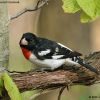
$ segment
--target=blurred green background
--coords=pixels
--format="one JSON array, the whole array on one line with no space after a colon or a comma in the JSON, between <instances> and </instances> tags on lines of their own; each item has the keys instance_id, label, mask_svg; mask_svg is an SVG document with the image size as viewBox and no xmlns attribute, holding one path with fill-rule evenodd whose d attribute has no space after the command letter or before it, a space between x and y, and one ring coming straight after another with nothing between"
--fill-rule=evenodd
<instances>
[{"instance_id":1,"label":"blurred green background","mask_svg":"<svg viewBox=\"0 0 100 100\"><path fill-rule=\"evenodd\" d=\"M90 23L84 24L80 23L79 13L73 14L66 14L64 13L62 8L62 4L61 0L51 0L49 3L49 5L45 5L42 9L35 12L29 12L24 14L18 18L11 21L9 28L10 33L9 36L10 40L9 44L10 48L9 67L9 70L14 71L12 70L19 71L26 71L31 69L34 68L34 65L27 61L23 56L21 50L19 46L19 41L21 37L24 32L31 32L35 33L40 36L43 37L53 40L58 41L65 45L66 45L74 50L76 50L84 54L83 55L83 56L87 55L92 52L100 50L100 19L98 19L95 21ZM100 100L100 98L89 98L89 96L95 96L100 97L100 85L98 84L94 84L96 85L88 86L79 86L79 85L71 87L70 91L65 90L62 96L61 100ZM9 10L9 14L11 14L11 15L22 9L27 5L29 6L31 1L33 0L26 1L28 0L22 0L20 4L9 4L8 6ZM58 92L59 94L59 89L50 92L40 96L38 99L39 100L57 100Z\"/></svg>"}]
</instances>

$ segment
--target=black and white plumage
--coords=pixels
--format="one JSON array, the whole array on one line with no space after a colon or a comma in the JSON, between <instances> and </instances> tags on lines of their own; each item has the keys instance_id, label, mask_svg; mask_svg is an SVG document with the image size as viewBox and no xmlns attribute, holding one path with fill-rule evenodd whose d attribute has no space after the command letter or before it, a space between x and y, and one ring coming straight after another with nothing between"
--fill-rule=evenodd
<instances>
[{"instance_id":1,"label":"black and white plumage","mask_svg":"<svg viewBox=\"0 0 100 100\"><path fill-rule=\"evenodd\" d=\"M20 43L19 43L23 53L26 58L33 63L41 66L45 66L51 69L52 70L53 70L60 67L60 66L65 65L81 65L94 72L98 74L99 72L96 68L90 65L80 58L81 54L75 51L73 51L69 48L61 44L54 41L49 40L44 38L38 37L33 34L28 32L28 33L23 34L22 39L21 37Z\"/></svg>"}]
</instances>

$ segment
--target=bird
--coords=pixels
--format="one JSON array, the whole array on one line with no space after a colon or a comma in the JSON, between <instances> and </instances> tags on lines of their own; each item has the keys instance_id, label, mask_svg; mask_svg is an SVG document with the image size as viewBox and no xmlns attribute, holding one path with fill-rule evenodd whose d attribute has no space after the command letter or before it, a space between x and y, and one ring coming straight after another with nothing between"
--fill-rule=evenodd
<instances>
[{"instance_id":1,"label":"bird","mask_svg":"<svg viewBox=\"0 0 100 100\"><path fill-rule=\"evenodd\" d=\"M80 57L82 54L76 51L71 50L70 48L58 42L44 38L37 36L33 33L29 32L27 32L23 34L20 40L19 44L21 48L23 54L25 58L34 64L35 64L39 67L37 68L44 70L48 69L52 71L58 68L59 68L64 65L71 66L82 66L97 74L99 74L99 70L97 69L93 66L89 64Z\"/></svg>"}]
</instances>

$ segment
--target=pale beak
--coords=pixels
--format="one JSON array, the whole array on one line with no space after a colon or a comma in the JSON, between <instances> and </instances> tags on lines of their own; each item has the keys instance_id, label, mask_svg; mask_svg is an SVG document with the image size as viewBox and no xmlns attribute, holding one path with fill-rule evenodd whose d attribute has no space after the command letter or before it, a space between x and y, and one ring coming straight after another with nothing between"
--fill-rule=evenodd
<instances>
[{"instance_id":1,"label":"pale beak","mask_svg":"<svg viewBox=\"0 0 100 100\"><path fill-rule=\"evenodd\" d=\"M21 45L28 45L28 42L24 37L21 41Z\"/></svg>"}]
</instances>

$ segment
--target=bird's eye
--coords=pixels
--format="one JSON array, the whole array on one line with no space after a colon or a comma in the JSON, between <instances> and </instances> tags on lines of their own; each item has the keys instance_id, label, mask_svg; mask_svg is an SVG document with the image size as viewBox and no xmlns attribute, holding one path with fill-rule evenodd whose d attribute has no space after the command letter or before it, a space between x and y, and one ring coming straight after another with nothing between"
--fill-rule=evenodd
<instances>
[{"instance_id":1,"label":"bird's eye","mask_svg":"<svg viewBox=\"0 0 100 100\"><path fill-rule=\"evenodd\" d=\"M34 40L30 40L29 44L30 43L32 45L36 44L35 43Z\"/></svg>"},{"instance_id":2,"label":"bird's eye","mask_svg":"<svg viewBox=\"0 0 100 100\"><path fill-rule=\"evenodd\" d=\"M26 41L30 42L30 39L26 38Z\"/></svg>"},{"instance_id":3,"label":"bird's eye","mask_svg":"<svg viewBox=\"0 0 100 100\"><path fill-rule=\"evenodd\" d=\"M34 43L34 39L32 39L26 38L26 42L27 41L29 45L34 45L35 41Z\"/></svg>"}]
</instances>

